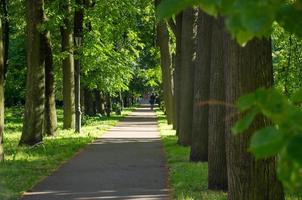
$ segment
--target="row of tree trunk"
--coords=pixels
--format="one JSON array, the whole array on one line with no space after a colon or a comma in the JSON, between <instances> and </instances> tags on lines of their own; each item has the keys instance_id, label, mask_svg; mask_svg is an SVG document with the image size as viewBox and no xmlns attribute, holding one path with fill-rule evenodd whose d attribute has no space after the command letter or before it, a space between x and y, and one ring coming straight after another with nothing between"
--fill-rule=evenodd
<instances>
[{"instance_id":1,"label":"row of tree trunk","mask_svg":"<svg viewBox=\"0 0 302 200\"><path fill-rule=\"evenodd\" d=\"M257 118L250 129L240 136L235 136L231 133L231 129L235 122L241 117L235 107L235 103L239 97L255 90L260 87L273 87L273 78L271 40L265 39L255 39L251 41L244 47L239 46L236 42L225 30L224 19L220 17L214 18L199 10L188 8L167 22L163 21L157 24L157 34L161 57L163 80L164 101L166 106L168 122L172 122L178 136L178 144L191 147L190 160L195 161L208 162L208 189L228 191L228 200L278 200L284 199L283 189L276 176L275 158L263 160L257 160L247 151L251 135L256 130L270 123L261 116ZM171 67L170 41L168 23L176 38L176 49L175 64ZM176 118L173 120L173 113Z\"/></svg>"}]
</instances>

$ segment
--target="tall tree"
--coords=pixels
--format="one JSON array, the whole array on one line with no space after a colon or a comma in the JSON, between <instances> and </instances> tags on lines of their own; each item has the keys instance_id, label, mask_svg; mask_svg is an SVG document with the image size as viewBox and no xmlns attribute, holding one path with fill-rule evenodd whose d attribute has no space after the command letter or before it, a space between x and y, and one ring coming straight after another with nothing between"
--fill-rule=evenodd
<instances>
[{"instance_id":1,"label":"tall tree","mask_svg":"<svg viewBox=\"0 0 302 200\"><path fill-rule=\"evenodd\" d=\"M75 129L75 108L74 77L74 64L73 47L73 43L72 16L73 16L71 4L71 0L67 0L63 2L61 6L62 10L65 14L64 19L64 23L61 27L61 43L62 51L65 57L62 63L63 73L63 90L64 114L63 129Z\"/></svg>"},{"instance_id":2,"label":"tall tree","mask_svg":"<svg viewBox=\"0 0 302 200\"><path fill-rule=\"evenodd\" d=\"M170 47L169 42L170 38L168 29L166 21L162 21L157 24L157 42L160 49L161 61L162 76L163 84L163 92L165 105L167 113L167 118L168 124L171 124L173 120L173 103L172 82L172 57L170 51ZM156 4L160 3L156 0Z\"/></svg>"},{"instance_id":3,"label":"tall tree","mask_svg":"<svg viewBox=\"0 0 302 200\"><path fill-rule=\"evenodd\" d=\"M9 31L8 10L8 0L2 0L0 7L1 5L0 11L1 9L0 24L0 163L4 158L4 153L2 143L3 145L4 124L4 115L5 103L4 105L5 99L4 95L5 79L8 66L8 57L9 37Z\"/></svg>"},{"instance_id":4,"label":"tall tree","mask_svg":"<svg viewBox=\"0 0 302 200\"><path fill-rule=\"evenodd\" d=\"M232 136L231 129L234 124L241 117L236 115L235 117L229 118L226 122L227 159L228 177L228 199L233 200L283 200L284 196L281 184L276 179L275 158L261 160L257 160L247 151L252 133L257 130L265 126L269 123L264 117L260 116L256 119L247 131L239 136ZM241 47L226 33L223 38L225 51L224 55L226 88L226 102L232 104L241 96L255 90L260 87L269 88L273 86L273 77L272 58L271 41L266 39L254 39L248 43L245 47ZM227 107L227 113L237 112L231 108Z\"/></svg>"},{"instance_id":5,"label":"tall tree","mask_svg":"<svg viewBox=\"0 0 302 200\"><path fill-rule=\"evenodd\" d=\"M194 46L194 42L195 38L194 39L195 10L192 8L188 8L183 11L182 18L182 25L181 48L181 57L180 80L180 94L179 99L180 97L179 120L179 126L178 143L185 146L190 145L191 141L192 127L193 97L194 83L194 50L195 50Z\"/></svg>"},{"instance_id":6,"label":"tall tree","mask_svg":"<svg viewBox=\"0 0 302 200\"><path fill-rule=\"evenodd\" d=\"M57 130L57 115L56 111L55 94L55 79L54 81L55 72L54 74L53 56L51 44L51 38L50 31L46 30L44 32L42 37L43 41L44 48L45 70L45 96L44 127L44 133L47 135L55 135ZM45 16L44 19L46 18Z\"/></svg>"},{"instance_id":7,"label":"tall tree","mask_svg":"<svg viewBox=\"0 0 302 200\"><path fill-rule=\"evenodd\" d=\"M201 11L199 11L198 21L197 42L197 54L195 70L194 91L194 104L192 126L192 136L195 140L192 140L190 156L191 161L208 161L208 110L209 92L210 76L211 54L211 46L212 28L213 18Z\"/></svg>"},{"instance_id":8,"label":"tall tree","mask_svg":"<svg viewBox=\"0 0 302 200\"><path fill-rule=\"evenodd\" d=\"M2 19L1 15L0 18L0 162L4 159L3 142L4 123L4 55L3 38Z\"/></svg>"},{"instance_id":9,"label":"tall tree","mask_svg":"<svg viewBox=\"0 0 302 200\"><path fill-rule=\"evenodd\" d=\"M42 141L43 128L44 110L44 100L45 78L43 46L41 34L39 28L43 22L43 18L44 0L27 0L27 9L26 7L27 15L27 57L28 67L26 89L27 89L26 96L26 100L22 135L20 140L20 144L33 145L41 141Z\"/></svg>"},{"instance_id":10,"label":"tall tree","mask_svg":"<svg viewBox=\"0 0 302 200\"><path fill-rule=\"evenodd\" d=\"M181 65L181 45L182 25L182 12L177 15L176 14L175 20L176 24L175 31L176 45L176 49L174 71L174 106L176 122L175 127L176 125L176 133L178 136L179 132L179 121L180 95L180 77L181 71L180 73Z\"/></svg>"},{"instance_id":11,"label":"tall tree","mask_svg":"<svg viewBox=\"0 0 302 200\"><path fill-rule=\"evenodd\" d=\"M212 30L211 55L210 83L209 97L210 97L209 107L208 128L208 172L208 185L209 189L220 190L227 190L227 172L226 161L225 138L225 123L226 117L224 101L225 103L225 85L224 78L223 45L223 41L224 25L223 18L219 17L219 18L213 20Z\"/></svg>"}]
</instances>

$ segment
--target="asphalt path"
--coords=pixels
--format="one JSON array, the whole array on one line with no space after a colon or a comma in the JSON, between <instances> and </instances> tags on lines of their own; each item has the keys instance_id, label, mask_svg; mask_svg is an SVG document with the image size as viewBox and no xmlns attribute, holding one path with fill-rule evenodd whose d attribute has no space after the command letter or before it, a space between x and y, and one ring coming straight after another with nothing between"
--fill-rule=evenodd
<instances>
[{"instance_id":1,"label":"asphalt path","mask_svg":"<svg viewBox=\"0 0 302 200\"><path fill-rule=\"evenodd\" d=\"M137 109L124 120L90 145L68 162L62 166L50 176L45 179L35 186L32 190L24 193L22 200L92 200L96 199L115 200L163 200L170 199L170 196L167 179L168 173L162 144L160 140L158 128L155 113L147 107L141 107Z\"/></svg>"}]
</instances>

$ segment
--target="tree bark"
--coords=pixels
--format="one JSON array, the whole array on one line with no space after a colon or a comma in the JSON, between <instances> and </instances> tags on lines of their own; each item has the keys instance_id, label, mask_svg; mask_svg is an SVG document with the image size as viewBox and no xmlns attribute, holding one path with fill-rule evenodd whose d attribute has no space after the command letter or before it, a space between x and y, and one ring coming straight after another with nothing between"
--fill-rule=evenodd
<instances>
[{"instance_id":1,"label":"tree bark","mask_svg":"<svg viewBox=\"0 0 302 200\"><path fill-rule=\"evenodd\" d=\"M9 48L9 30L10 32L9 23L8 6L8 0L2 0L1 3L3 15L2 24L3 41L4 55L4 80L6 79L7 69L8 71L8 66Z\"/></svg>"},{"instance_id":2,"label":"tree bark","mask_svg":"<svg viewBox=\"0 0 302 200\"><path fill-rule=\"evenodd\" d=\"M170 52L169 41L169 34L166 22L164 21L158 23L157 28L157 34L158 44L160 48L161 62L162 75L163 85L163 90L165 106L167 114L167 118L168 124L171 124L173 120L173 104L172 97L173 99L172 90L172 60Z\"/></svg>"},{"instance_id":3,"label":"tree bark","mask_svg":"<svg viewBox=\"0 0 302 200\"><path fill-rule=\"evenodd\" d=\"M2 0L1 3L1 12L4 13L0 17L0 162L4 160L3 140L4 128L4 121L5 115L4 117L5 103L5 97L4 93L5 83L6 74L8 67L8 58L9 38L9 31L8 4L8 0Z\"/></svg>"},{"instance_id":4,"label":"tree bark","mask_svg":"<svg viewBox=\"0 0 302 200\"><path fill-rule=\"evenodd\" d=\"M180 108L180 86L181 82L180 77L181 71L180 73L181 65L181 45L182 25L182 13L179 13L176 17L176 31L175 29L176 45L175 65L174 74L174 94L175 104L174 102L175 107L174 108L175 112L176 124L175 123L176 131L176 135L179 135L179 120L180 116L179 112Z\"/></svg>"},{"instance_id":5,"label":"tree bark","mask_svg":"<svg viewBox=\"0 0 302 200\"><path fill-rule=\"evenodd\" d=\"M4 108L5 110L4 103L4 67L5 69L4 58L5 54L4 49L3 40L2 17L0 17L0 162L4 160L3 142L4 124Z\"/></svg>"},{"instance_id":6,"label":"tree bark","mask_svg":"<svg viewBox=\"0 0 302 200\"><path fill-rule=\"evenodd\" d=\"M94 93L90 90L86 88L85 90L84 88L84 97L85 113L87 115L92 116L96 114L95 109L94 99L94 95L93 95Z\"/></svg>"},{"instance_id":7,"label":"tree bark","mask_svg":"<svg viewBox=\"0 0 302 200\"><path fill-rule=\"evenodd\" d=\"M63 73L63 98L64 106L63 108L64 112L63 129L75 129L75 107L74 74L74 68L73 45L73 41L72 26L71 17L72 15L71 2L72 1L68 0L62 3L61 7L65 13L64 24L61 28L61 40L62 52L66 55L62 63Z\"/></svg>"},{"instance_id":8,"label":"tree bark","mask_svg":"<svg viewBox=\"0 0 302 200\"><path fill-rule=\"evenodd\" d=\"M208 110L209 92L210 76L211 54L211 46L212 28L212 24L213 18L201 11L199 11L198 22L197 45L197 54L195 70L194 91L194 104L193 115L192 136L195 140L192 140L190 158L191 161L201 161L203 162L208 161Z\"/></svg>"},{"instance_id":9,"label":"tree bark","mask_svg":"<svg viewBox=\"0 0 302 200\"><path fill-rule=\"evenodd\" d=\"M180 97L179 95L180 100L179 121L179 129L178 142L180 145L187 146L191 144L192 130L192 124L193 102L193 94L194 86L193 88L194 80L194 49L195 51L194 43L195 45L194 38L195 12L193 8L188 8L183 11L182 22L181 50L181 57L180 80Z\"/></svg>"},{"instance_id":10,"label":"tree bark","mask_svg":"<svg viewBox=\"0 0 302 200\"><path fill-rule=\"evenodd\" d=\"M110 116L112 109L112 104L110 94L106 94L105 97L105 104L106 102L105 106L105 110L107 117L111 117Z\"/></svg>"},{"instance_id":11,"label":"tree bark","mask_svg":"<svg viewBox=\"0 0 302 200\"><path fill-rule=\"evenodd\" d=\"M223 18L219 17L218 19L214 19L212 27L211 58L210 81L210 99L209 110L208 131L209 135L208 150L208 188L214 190L227 190L227 172L226 161L225 138L225 122L226 118L225 107L221 102L225 102L225 83L224 79L223 44L224 23Z\"/></svg>"},{"instance_id":12,"label":"tree bark","mask_svg":"<svg viewBox=\"0 0 302 200\"><path fill-rule=\"evenodd\" d=\"M50 31L49 32L48 30L43 33L42 37L43 37L44 52L45 66L45 101L44 122L44 133L47 135L52 136L56 135L57 131L57 115L56 111L55 94L55 82L54 77L55 75L53 61L53 57L51 44L51 40ZM46 21L46 17L44 13L44 21Z\"/></svg>"},{"instance_id":13,"label":"tree bark","mask_svg":"<svg viewBox=\"0 0 302 200\"><path fill-rule=\"evenodd\" d=\"M28 70L27 74L26 95L26 100L22 135L20 140L20 144L33 145L42 141L43 128L44 110L44 101L45 81L44 58L42 38L42 34L38 31L39 27L43 22L43 12L44 0L27 0L27 54Z\"/></svg>"},{"instance_id":14,"label":"tree bark","mask_svg":"<svg viewBox=\"0 0 302 200\"><path fill-rule=\"evenodd\" d=\"M229 118L226 122L227 163L228 171L228 200L283 200L284 196L281 184L277 181L276 174L276 169L275 158L256 161L254 157L247 151L252 133L256 130L262 128L270 123L262 117L258 117L247 131L239 136L232 136L231 129L240 116L235 115L235 117ZM225 52L224 57L225 66L226 94L226 99L227 103L234 104L239 97L255 90L260 87L269 88L273 86L273 75L272 58L271 41L264 39L255 39L249 42L245 47L240 47L228 34L224 34L224 48ZM227 113L232 116L237 111L232 108L227 107Z\"/></svg>"},{"instance_id":15,"label":"tree bark","mask_svg":"<svg viewBox=\"0 0 302 200\"><path fill-rule=\"evenodd\" d=\"M96 88L94 91L95 101L96 106L95 104L96 112L97 114L101 113L102 108L101 101L101 97L100 90L99 92Z\"/></svg>"}]
</instances>

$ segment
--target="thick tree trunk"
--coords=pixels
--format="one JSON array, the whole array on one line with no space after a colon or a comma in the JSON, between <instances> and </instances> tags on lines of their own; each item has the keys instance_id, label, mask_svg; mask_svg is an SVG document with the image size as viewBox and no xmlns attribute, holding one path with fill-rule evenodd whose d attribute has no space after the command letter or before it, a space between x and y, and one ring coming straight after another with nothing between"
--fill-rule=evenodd
<instances>
[{"instance_id":1,"label":"thick tree trunk","mask_svg":"<svg viewBox=\"0 0 302 200\"><path fill-rule=\"evenodd\" d=\"M8 10L8 0L2 0L1 3L1 8L2 16L0 16L0 162L4 160L3 140L4 128L4 121L5 115L4 117L5 103L4 89L5 85L5 79L8 66L8 57L9 37L9 31Z\"/></svg>"},{"instance_id":2,"label":"thick tree trunk","mask_svg":"<svg viewBox=\"0 0 302 200\"><path fill-rule=\"evenodd\" d=\"M52 52L51 41L50 32L46 31L43 35L44 50L45 68L45 101L44 122L44 133L47 135L55 135L57 131L57 117L55 99L55 82L54 78L55 74L54 73L53 56Z\"/></svg>"},{"instance_id":3,"label":"thick tree trunk","mask_svg":"<svg viewBox=\"0 0 302 200\"><path fill-rule=\"evenodd\" d=\"M68 0L62 3L61 7L65 13L64 24L61 28L61 39L62 53L66 54L64 59L62 63L63 73L63 92L64 112L63 129L75 129L75 107L74 74L74 68L73 45L72 23L69 16L72 16L71 7L71 2L72 1Z\"/></svg>"},{"instance_id":4,"label":"thick tree trunk","mask_svg":"<svg viewBox=\"0 0 302 200\"><path fill-rule=\"evenodd\" d=\"M4 51L3 38L2 19L0 16L0 162L3 161L4 157L3 144L4 123L4 84L4 67L4 58L5 54Z\"/></svg>"},{"instance_id":5,"label":"thick tree trunk","mask_svg":"<svg viewBox=\"0 0 302 200\"><path fill-rule=\"evenodd\" d=\"M218 190L227 190L227 172L226 161L225 138L225 122L226 118L225 107L226 106L221 103L225 102L225 88L224 73L223 50L223 44L224 22L222 17L217 19L213 20L212 33L211 63L210 78L210 100L215 102L210 103L209 108L208 133L209 131L208 154L208 185L209 189ZM222 102L220 103L215 103L217 102Z\"/></svg>"},{"instance_id":6,"label":"thick tree trunk","mask_svg":"<svg viewBox=\"0 0 302 200\"><path fill-rule=\"evenodd\" d=\"M256 130L269 124L269 122L262 117L258 117L247 131L239 136L232 136L231 129L240 116L234 115L236 117L228 118L226 122L227 163L228 171L228 200L284 200L283 190L276 177L276 166L274 158L263 160L257 160L247 151L252 133ZM241 96L253 91L260 87L269 88L273 86L273 75L272 60L271 41L263 39L264 40L255 39L248 43L244 48L239 46L227 33L224 37L224 48L225 52L224 56L225 68L226 92L226 97L227 103L235 104L236 100ZM231 108L227 108L227 114L231 116L237 111Z\"/></svg>"},{"instance_id":7,"label":"thick tree trunk","mask_svg":"<svg viewBox=\"0 0 302 200\"><path fill-rule=\"evenodd\" d=\"M22 135L20 140L20 144L34 145L35 144L42 141L43 128L44 110L44 100L45 82L44 59L43 46L41 34L39 31L39 27L43 22L43 12L44 0L27 0L27 55L28 69L27 73L26 96L26 100Z\"/></svg>"},{"instance_id":8,"label":"thick tree trunk","mask_svg":"<svg viewBox=\"0 0 302 200\"><path fill-rule=\"evenodd\" d=\"M178 143L181 145L187 146L191 144L192 130L192 124L193 102L193 96L194 86L193 88L194 80L194 68L195 62L194 64L195 36L194 32L195 16L195 12L193 8L188 8L183 11L182 25L181 48L181 59L180 80L181 84L180 85L180 97L179 95L180 100L179 121L179 126Z\"/></svg>"},{"instance_id":9,"label":"thick tree trunk","mask_svg":"<svg viewBox=\"0 0 302 200\"><path fill-rule=\"evenodd\" d=\"M8 6L8 0L2 0L1 3L3 13L2 26L3 38L4 56L4 80L5 80L8 68L9 44L9 30L10 32L9 23Z\"/></svg>"},{"instance_id":10,"label":"thick tree trunk","mask_svg":"<svg viewBox=\"0 0 302 200\"><path fill-rule=\"evenodd\" d=\"M213 18L209 16L201 11L199 11L198 22L197 45L197 56L195 69L194 92L194 104L193 115L192 136L195 140L192 140L190 158L191 161L208 161L208 109L209 93L210 75L211 53L211 47L212 25Z\"/></svg>"},{"instance_id":11,"label":"thick tree trunk","mask_svg":"<svg viewBox=\"0 0 302 200\"><path fill-rule=\"evenodd\" d=\"M181 45L182 25L182 13L179 13L176 17L176 31L175 29L176 45L175 65L174 74L174 97L175 101L174 103L175 107L174 108L175 112L176 124L175 123L176 129L176 135L179 135L179 124L180 116L179 112L180 108L180 86L181 82L180 77L181 71L180 73L181 65Z\"/></svg>"},{"instance_id":12,"label":"thick tree trunk","mask_svg":"<svg viewBox=\"0 0 302 200\"><path fill-rule=\"evenodd\" d=\"M173 119L173 104L172 97L173 99L172 90L172 61L169 44L169 34L166 22L164 20L163 22L159 22L157 26L157 34L158 44L160 48L161 62L162 75L163 85L163 93L166 111L167 113L167 118L168 124L171 124Z\"/></svg>"}]
</instances>

